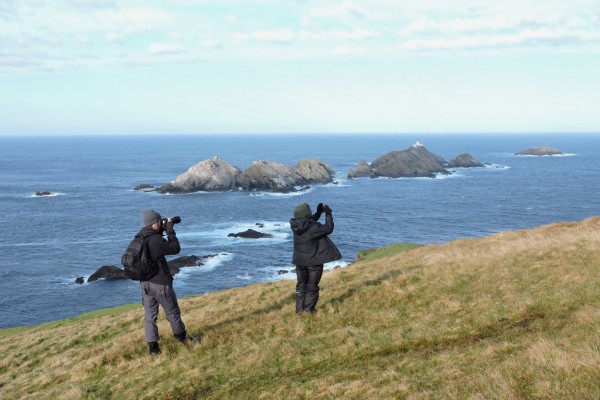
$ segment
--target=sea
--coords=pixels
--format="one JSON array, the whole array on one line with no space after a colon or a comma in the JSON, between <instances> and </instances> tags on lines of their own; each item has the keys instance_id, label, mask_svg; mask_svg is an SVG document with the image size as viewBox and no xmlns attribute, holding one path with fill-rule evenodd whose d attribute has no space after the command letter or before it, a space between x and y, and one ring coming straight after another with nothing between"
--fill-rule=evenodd
<instances>
[{"instance_id":1,"label":"sea","mask_svg":"<svg viewBox=\"0 0 600 400\"><path fill-rule=\"evenodd\" d=\"M291 271L292 239L289 223L296 205L306 202L314 209L320 201L332 207L336 230L330 236L344 256L340 261L325 265L327 270L352 264L358 251L399 242L429 244L535 227L555 222L576 221L600 214L600 134L407 134L165 135L0 137L0 219L4 238L0 243L0 328L31 325L67 318L98 309L141 302L139 283L129 280L102 280L88 283L87 278L103 265L120 266L120 257L141 226L143 209L155 209L164 217L181 216L182 222L175 227L183 249L178 256L211 256L203 266L185 268L175 276L174 286L178 297L204 294L257 283L296 278ZM295 166L299 160L312 156L330 165L336 173L334 182L287 194L243 191L166 195L133 190L141 182L158 186L171 181L197 163L216 156L244 170L257 160L267 160ZM486 164L483 168L451 169L451 174L434 178L346 179L359 160L370 161L390 151L407 149L418 140L431 152L449 160L465 152ZM565 153L561 156L518 156L514 153L537 146L552 146ZM227 237L250 228L271 234L273 238L249 239ZM40 191L52 192L50 196L35 196ZM79 276L87 280L81 285L74 282Z\"/></svg>"}]
</instances>

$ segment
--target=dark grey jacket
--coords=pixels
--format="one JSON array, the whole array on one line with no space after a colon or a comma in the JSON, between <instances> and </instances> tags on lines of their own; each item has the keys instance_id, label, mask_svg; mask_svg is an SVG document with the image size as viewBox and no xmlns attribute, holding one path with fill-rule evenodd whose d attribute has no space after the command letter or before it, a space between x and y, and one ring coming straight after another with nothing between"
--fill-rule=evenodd
<instances>
[{"instance_id":1,"label":"dark grey jacket","mask_svg":"<svg viewBox=\"0 0 600 400\"><path fill-rule=\"evenodd\" d=\"M342 257L338 249L327 236L333 232L334 226L332 215L326 215L325 225L317 222L318 217L317 213L312 219L298 218L291 218L290 223L293 234L294 247L292 261L293 264L299 266L314 266L341 259Z\"/></svg>"},{"instance_id":2,"label":"dark grey jacket","mask_svg":"<svg viewBox=\"0 0 600 400\"><path fill-rule=\"evenodd\" d=\"M148 246L152 259L159 263L159 273L148 281L160 285L168 285L173 282L173 278L171 274L166 260L165 255L174 255L180 253L180 245L175 233L169 234L167 240L163 238L161 233L149 227L143 227L139 233L145 237L148 242Z\"/></svg>"}]
</instances>

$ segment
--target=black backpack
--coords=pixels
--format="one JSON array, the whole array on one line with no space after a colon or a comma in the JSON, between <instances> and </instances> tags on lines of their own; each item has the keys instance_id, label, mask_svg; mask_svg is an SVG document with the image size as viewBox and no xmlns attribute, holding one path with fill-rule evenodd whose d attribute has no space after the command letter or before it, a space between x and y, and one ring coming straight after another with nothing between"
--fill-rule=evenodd
<instances>
[{"instance_id":1,"label":"black backpack","mask_svg":"<svg viewBox=\"0 0 600 400\"><path fill-rule=\"evenodd\" d=\"M141 234L137 234L131 242L123 255L121 260L125 273L130 279L140 281L149 280L157 274L159 270L159 266L158 262L154 262L151 257L148 247L147 240Z\"/></svg>"}]
</instances>

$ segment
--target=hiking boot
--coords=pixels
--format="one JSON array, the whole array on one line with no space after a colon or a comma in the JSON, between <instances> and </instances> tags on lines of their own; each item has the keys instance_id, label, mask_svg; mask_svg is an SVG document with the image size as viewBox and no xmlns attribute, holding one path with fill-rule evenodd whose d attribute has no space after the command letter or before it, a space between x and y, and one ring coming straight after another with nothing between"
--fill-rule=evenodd
<instances>
[{"instance_id":1,"label":"hiking boot","mask_svg":"<svg viewBox=\"0 0 600 400\"><path fill-rule=\"evenodd\" d=\"M148 342L149 350L151 356L158 356L161 352L160 348L157 342Z\"/></svg>"},{"instance_id":2,"label":"hiking boot","mask_svg":"<svg viewBox=\"0 0 600 400\"><path fill-rule=\"evenodd\" d=\"M174 336L179 342L184 343L199 343L200 341L200 336L192 336L187 334L187 332L184 332L180 334L175 334Z\"/></svg>"}]
</instances>

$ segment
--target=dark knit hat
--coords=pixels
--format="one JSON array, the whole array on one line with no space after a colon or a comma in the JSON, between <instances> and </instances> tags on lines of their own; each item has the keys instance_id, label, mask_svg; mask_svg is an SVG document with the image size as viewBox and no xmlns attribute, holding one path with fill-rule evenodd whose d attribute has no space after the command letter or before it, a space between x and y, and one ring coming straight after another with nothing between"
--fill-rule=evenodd
<instances>
[{"instance_id":1,"label":"dark knit hat","mask_svg":"<svg viewBox=\"0 0 600 400\"><path fill-rule=\"evenodd\" d=\"M294 218L303 218L308 219L312 217L312 213L310 207L307 203L302 203L295 208L294 213Z\"/></svg>"},{"instance_id":2,"label":"dark knit hat","mask_svg":"<svg viewBox=\"0 0 600 400\"><path fill-rule=\"evenodd\" d=\"M145 210L142 215L144 225L147 226L151 225L161 220L161 215L155 211L153 210Z\"/></svg>"}]
</instances>

